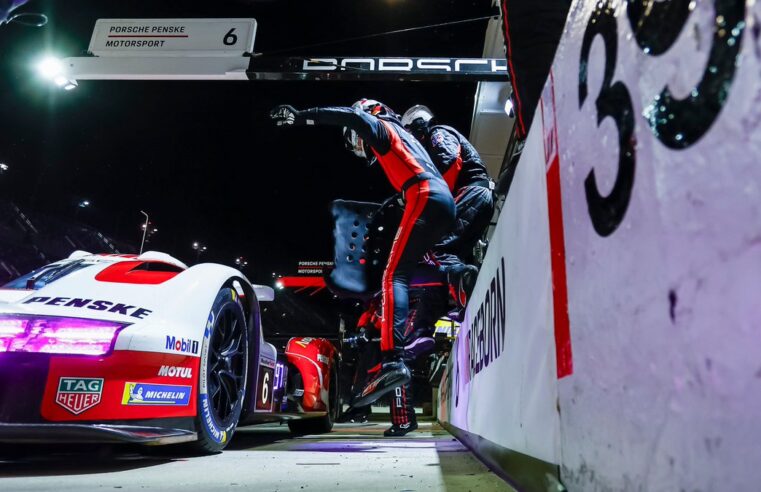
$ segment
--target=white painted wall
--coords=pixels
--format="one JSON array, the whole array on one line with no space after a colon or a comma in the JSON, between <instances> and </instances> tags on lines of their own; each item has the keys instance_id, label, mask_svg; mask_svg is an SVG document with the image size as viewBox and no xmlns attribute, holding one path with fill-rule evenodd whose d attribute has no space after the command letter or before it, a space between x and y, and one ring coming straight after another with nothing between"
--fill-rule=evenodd
<instances>
[{"instance_id":1,"label":"white painted wall","mask_svg":"<svg viewBox=\"0 0 761 492\"><path fill-rule=\"evenodd\" d=\"M697 1L682 27L674 21L655 30L655 39L664 40L669 32L679 32L673 44L656 56L640 47L623 1L611 2L615 59L609 85L625 86L630 96L634 127L630 138L635 156L635 178L622 186L631 190L630 198L620 195L613 208L628 204L619 224L605 236L595 231L584 183L593 168L600 196L610 194L619 175L619 137L614 119L603 116L599 124L596 102L601 90L606 56L602 36L595 36L588 56L588 96L583 102L578 94L584 32L605 24L601 18L590 24L597 2L574 1L553 69L562 210L573 370L572 375L548 381L547 352L553 353L551 304L548 300L549 257L548 241L539 241L539 230L547 227L546 182L539 178L546 159L534 146L546 144L547 122L537 114L498 228L501 242L492 244L487 256L523 265L523 271L511 270L507 282L524 294L513 299L508 288L508 345L493 373L482 372L460 390L469 392L469 420L450 412L451 422L505 446L561 465L561 477L570 490L757 490L761 477L761 303L761 43L754 33L761 10L757 3ZM677 99L695 97L697 112L682 119L678 112L666 111L662 117L678 126L683 140L670 141L650 127L647 116L656 97L667 85ZM521 427L524 409L545 412L545 429L558 429L553 437L535 427ZM543 402L524 392L527 386L548 397L558 391L559 428ZM698 83L705 74L731 74L715 85L722 90L717 103L709 103L711 88ZM703 125L705 132L684 148L673 148L689 140L690 130ZM478 302L480 289L492 273L484 269L473 302ZM546 87L543 103L546 115L553 113ZM620 96L608 106L615 111L625 107ZM739 12L745 26L732 23L732 12ZM554 439L561 443L555 453L545 453ZM653 5L678 8L674 0ZM723 45L713 63L708 63L718 45ZM705 116L718 107L715 118Z\"/></svg>"}]
</instances>

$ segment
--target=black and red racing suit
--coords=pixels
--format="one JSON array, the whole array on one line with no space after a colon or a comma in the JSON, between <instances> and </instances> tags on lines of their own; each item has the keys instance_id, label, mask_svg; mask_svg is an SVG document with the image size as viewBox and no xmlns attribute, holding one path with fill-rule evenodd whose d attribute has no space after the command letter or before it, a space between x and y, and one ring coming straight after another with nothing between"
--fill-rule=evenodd
<instances>
[{"instance_id":1,"label":"black and red racing suit","mask_svg":"<svg viewBox=\"0 0 761 492\"><path fill-rule=\"evenodd\" d=\"M381 351L386 352L394 350L395 346L402 348L409 306L408 292L411 275L416 265L427 251L453 227L455 213L454 200L444 180L421 144L401 126L398 119L388 116L373 116L365 112L347 107L312 108L298 114L304 117L307 125L322 125L343 126L355 131L371 150L381 166L394 189L402 192L405 204L403 216L393 242L382 281Z\"/></svg>"},{"instance_id":2,"label":"black and red racing suit","mask_svg":"<svg viewBox=\"0 0 761 492\"><path fill-rule=\"evenodd\" d=\"M473 263L473 247L491 220L494 210L492 187L486 167L476 149L462 134L452 127L444 125L433 125L428 130L427 136L423 138L424 145L435 165L442 175L454 197L456 209L456 219L454 228L433 247L435 261L442 272L447 273L459 265Z\"/></svg>"}]
</instances>

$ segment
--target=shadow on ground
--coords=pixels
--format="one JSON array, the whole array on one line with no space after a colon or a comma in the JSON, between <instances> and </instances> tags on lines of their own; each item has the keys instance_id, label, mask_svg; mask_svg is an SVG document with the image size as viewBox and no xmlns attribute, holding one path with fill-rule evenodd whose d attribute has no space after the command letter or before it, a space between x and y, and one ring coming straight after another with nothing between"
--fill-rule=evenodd
<instances>
[{"instance_id":1,"label":"shadow on ground","mask_svg":"<svg viewBox=\"0 0 761 492\"><path fill-rule=\"evenodd\" d=\"M157 446L153 447L128 444L34 444L12 445L0 444L0 478L69 475L85 475L123 471L158 466L178 461L186 461L195 457L202 456L187 446ZM253 449L271 444L291 437L286 426L283 430L272 427L253 431L247 429L237 432L225 452Z\"/></svg>"},{"instance_id":2,"label":"shadow on ground","mask_svg":"<svg viewBox=\"0 0 761 492\"><path fill-rule=\"evenodd\" d=\"M155 466L171 462L177 458L157 456L147 453L146 449L128 445L82 445L18 445L0 447L0 478L65 475L83 475L122 471Z\"/></svg>"}]
</instances>

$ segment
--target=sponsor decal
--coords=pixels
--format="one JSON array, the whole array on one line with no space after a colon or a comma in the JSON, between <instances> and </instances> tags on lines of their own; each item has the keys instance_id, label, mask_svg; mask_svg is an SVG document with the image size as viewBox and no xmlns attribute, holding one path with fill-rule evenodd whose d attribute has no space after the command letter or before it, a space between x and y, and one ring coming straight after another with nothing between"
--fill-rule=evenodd
<instances>
[{"instance_id":1,"label":"sponsor decal","mask_svg":"<svg viewBox=\"0 0 761 492\"><path fill-rule=\"evenodd\" d=\"M87 410L99 404L101 400L104 378L85 378L61 377L59 380L58 390L56 394L56 403L75 415L78 415Z\"/></svg>"},{"instance_id":2,"label":"sponsor decal","mask_svg":"<svg viewBox=\"0 0 761 492\"><path fill-rule=\"evenodd\" d=\"M225 430L218 429L213 420L210 409L208 395L204 394L202 397L202 414L203 420L211 436L216 442L221 443L226 442L227 436Z\"/></svg>"},{"instance_id":3,"label":"sponsor decal","mask_svg":"<svg viewBox=\"0 0 761 492\"><path fill-rule=\"evenodd\" d=\"M192 387L186 386L126 382L124 389L122 401L122 405L189 405Z\"/></svg>"},{"instance_id":4,"label":"sponsor decal","mask_svg":"<svg viewBox=\"0 0 761 492\"><path fill-rule=\"evenodd\" d=\"M167 335L166 338L165 348L171 350L178 352L193 354L198 354L199 346L199 342L191 339L179 338L172 336Z\"/></svg>"},{"instance_id":5,"label":"sponsor decal","mask_svg":"<svg viewBox=\"0 0 761 492\"><path fill-rule=\"evenodd\" d=\"M504 258L501 258L501 266L496 271L473 319L467 334L467 341L469 348L470 376L473 377L499 357L503 351L506 337L506 302L505 279L505 267Z\"/></svg>"},{"instance_id":6,"label":"sponsor decal","mask_svg":"<svg viewBox=\"0 0 761 492\"><path fill-rule=\"evenodd\" d=\"M192 367L183 367L162 365L159 369L158 376L180 378L184 378L188 379L192 378Z\"/></svg>"},{"instance_id":7,"label":"sponsor decal","mask_svg":"<svg viewBox=\"0 0 761 492\"><path fill-rule=\"evenodd\" d=\"M317 361L325 364L329 364L329 358L326 356L322 354L317 354Z\"/></svg>"},{"instance_id":8,"label":"sponsor decal","mask_svg":"<svg viewBox=\"0 0 761 492\"><path fill-rule=\"evenodd\" d=\"M37 296L24 301L24 304L41 304L55 306L86 309L124 315L139 319L143 319L153 311L131 305L111 301L80 298L62 297L49 297Z\"/></svg>"},{"instance_id":9,"label":"sponsor decal","mask_svg":"<svg viewBox=\"0 0 761 492\"><path fill-rule=\"evenodd\" d=\"M314 339L310 337L306 337L297 340L294 342L303 348L306 348L313 340Z\"/></svg>"},{"instance_id":10,"label":"sponsor decal","mask_svg":"<svg viewBox=\"0 0 761 492\"><path fill-rule=\"evenodd\" d=\"M264 356L263 355L260 359L260 365L263 365L270 368L275 368L276 364L276 360L270 359Z\"/></svg>"},{"instance_id":11,"label":"sponsor decal","mask_svg":"<svg viewBox=\"0 0 761 492\"><path fill-rule=\"evenodd\" d=\"M203 350L201 354L201 375L199 389L199 397L201 408L201 412L202 422L208 432L209 436L218 443L225 443L227 439L227 434L225 430L219 429L215 422L211 412L209 398L207 393L208 383L207 367L208 363L208 350ZM204 333L203 345L208 346L211 333L214 327L215 319L214 313L212 311L209 315Z\"/></svg>"}]
</instances>

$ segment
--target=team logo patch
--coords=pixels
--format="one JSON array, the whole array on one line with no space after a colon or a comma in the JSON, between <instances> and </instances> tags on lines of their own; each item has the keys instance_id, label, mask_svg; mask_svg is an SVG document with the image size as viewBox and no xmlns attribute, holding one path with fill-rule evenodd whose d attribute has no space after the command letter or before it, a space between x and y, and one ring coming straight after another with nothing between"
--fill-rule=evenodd
<instances>
[{"instance_id":1,"label":"team logo patch","mask_svg":"<svg viewBox=\"0 0 761 492\"><path fill-rule=\"evenodd\" d=\"M78 415L87 410L95 406L101 402L102 391L104 382L104 378L81 378L61 377L56 395L56 403L75 415Z\"/></svg>"},{"instance_id":2,"label":"team logo patch","mask_svg":"<svg viewBox=\"0 0 761 492\"><path fill-rule=\"evenodd\" d=\"M154 384L127 382L125 384L122 401L122 405L166 405L175 406L188 405L192 388L188 386Z\"/></svg>"}]
</instances>

